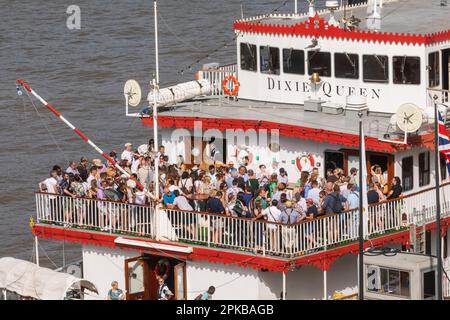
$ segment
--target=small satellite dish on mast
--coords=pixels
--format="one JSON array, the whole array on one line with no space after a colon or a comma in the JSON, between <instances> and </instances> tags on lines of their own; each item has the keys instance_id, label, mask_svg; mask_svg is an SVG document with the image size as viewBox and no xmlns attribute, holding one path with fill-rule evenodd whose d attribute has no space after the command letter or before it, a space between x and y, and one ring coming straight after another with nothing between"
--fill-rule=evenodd
<instances>
[{"instance_id":1,"label":"small satellite dish on mast","mask_svg":"<svg viewBox=\"0 0 450 320\"><path fill-rule=\"evenodd\" d=\"M404 141L381 139L379 140L381 141L399 144L407 144L407 134L418 131L422 125L423 121L423 111L416 105L412 103L405 103L400 106L397 111L395 115L392 116L391 120L391 124L395 123L398 128L399 129L404 132Z\"/></svg>"},{"instance_id":2,"label":"small satellite dish on mast","mask_svg":"<svg viewBox=\"0 0 450 320\"><path fill-rule=\"evenodd\" d=\"M129 106L135 107L139 105L140 101L141 101L142 95L141 89L139 84L136 80L130 79L125 83L124 88L124 95L127 100Z\"/></svg>"}]
</instances>

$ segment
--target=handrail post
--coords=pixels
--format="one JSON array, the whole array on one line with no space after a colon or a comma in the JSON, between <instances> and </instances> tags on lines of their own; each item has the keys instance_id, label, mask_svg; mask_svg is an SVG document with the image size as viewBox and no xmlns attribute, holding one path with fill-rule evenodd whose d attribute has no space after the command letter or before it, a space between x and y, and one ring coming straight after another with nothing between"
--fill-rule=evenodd
<instances>
[{"instance_id":1,"label":"handrail post","mask_svg":"<svg viewBox=\"0 0 450 320\"><path fill-rule=\"evenodd\" d=\"M112 207L111 209L112 205L113 204L109 203L109 211L108 209L109 213L109 233L112 233Z\"/></svg>"},{"instance_id":2,"label":"handrail post","mask_svg":"<svg viewBox=\"0 0 450 320\"><path fill-rule=\"evenodd\" d=\"M161 220L159 216L160 215L159 206L158 202L155 202L154 210L154 214L155 220L154 218L155 224L155 234L154 236L157 241L161 240L160 239L160 222Z\"/></svg>"},{"instance_id":3,"label":"handrail post","mask_svg":"<svg viewBox=\"0 0 450 320\"><path fill-rule=\"evenodd\" d=\"M262 223L262 229L264 230L262 230L263 250L263 256L266 256L266 229L267 223Z\"/></svg>"},{"instance_id":4,"label":"handrail post","mask_svg":"<svg viewBox=\"0 0 450 320\"><path fill-rule=\"evenodd\" d=\"M207 232L207 246L210 247L210 232L211 234L210 227L210 219L209 215L206 215L206 220L207 226L206 230Z\"/></svg>"}]
</instances>

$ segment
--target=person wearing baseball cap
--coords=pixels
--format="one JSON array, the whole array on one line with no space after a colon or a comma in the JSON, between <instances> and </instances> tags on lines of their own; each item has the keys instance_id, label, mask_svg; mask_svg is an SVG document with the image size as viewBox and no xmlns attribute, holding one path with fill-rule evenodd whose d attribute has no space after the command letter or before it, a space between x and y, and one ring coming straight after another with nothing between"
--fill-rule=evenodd
<instances>
[{"instance_id":1,"label":"person wearing baseball cap","mask_svg":"<svg viewBox=\"0 0 450 320\"><path fill-rule=\"evenodd\" d=\"M132 144L128 142L127 144L126 142L124 146L125 148L121 155L121 160L128 160L128 163L132 164L133 155Z\"/></svg>"}]
</instances>

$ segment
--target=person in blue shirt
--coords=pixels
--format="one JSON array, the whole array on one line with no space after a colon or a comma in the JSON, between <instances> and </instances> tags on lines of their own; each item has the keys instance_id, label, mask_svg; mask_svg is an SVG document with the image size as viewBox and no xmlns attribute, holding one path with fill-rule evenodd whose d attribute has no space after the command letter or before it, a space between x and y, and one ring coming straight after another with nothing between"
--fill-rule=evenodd
<instances>
[{"instance_id":1,"label":"person in blue shirt","mask_svg":"<svg viewBox=\"0 0 450 320\"><path fill-rule=\"evenodd\" d=\"M349 188L347 188L351 191L348 194L347 198L348 208L349 210L358 208L359 206L359 194L357 191L357 186L355 185L349 185Z\"/></svg>"},{"instance_id":2,"label":"person in blue shirt","mask_svg":"<svg viewBox=\"0 0 450 320\"><path fill-rule=\"evenodd\" d=\"M165 188L164 191L163 200L163 204L165 205L169 204L173 204L176 197L173 192L170 191L169 188Z\"/></svg>"},{"instance_id":3,"label":"person in blue shirt","mask_svg":"<svg viewBox=\"0 0 450 320\"><path fill-rule=\"evenodd\" d=\"M125 298L124 291L118 288L118 283L117 281L113 281L111 284L111 288L112 287L108 292L107 300L124 300Z\"/></svg>"},{"instance_id":4,"label":"person in blue shirt","mask_svg":"<svg viewBox=\"0 0 450 320\"><path fill-rule=\"evenodd\" d=\"M205 292L196 297L195 300L212 300L212 296L215 292L215 288L214 286L210 286L208 290Z\"/></svg>"},{"instance_id":5,"label":"person in blue shirt","mask_svg":"<svg viewBox=\"0 0 450 320\"><path fill-rule=\"evenodd\" d=\"M360 195L357 191L357 187L356 185L352 185L350 191L350 192L347 197L348 209L350 210L359 208L359 199ZM358 225L359 210L355 210L350 217L351 221L348 232L351 237L357 237Z\"/></svg>"}]
</instances>

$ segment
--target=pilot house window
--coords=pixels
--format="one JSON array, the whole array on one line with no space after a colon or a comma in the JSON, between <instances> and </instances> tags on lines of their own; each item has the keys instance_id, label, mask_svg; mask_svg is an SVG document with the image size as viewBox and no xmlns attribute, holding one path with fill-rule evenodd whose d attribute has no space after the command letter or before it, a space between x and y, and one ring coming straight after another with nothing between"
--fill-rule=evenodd
<instances>
[{"instance_id":1,"label":"pilot house window","mask_svg":"<svg viewBox=\"0 0 450 320\"><path fill-rule=\"evenodd\" d=\"M304 51L302 50L287 49L283 49L283 73L298 74L303 75L305 72L305 62Z\"/></svg>"},{"instance_id":2,"label":"pilot house window","mask_svg":"<svg viewBox=\"0 0 450 320\"><path fill-rule=\"evenodd\" d=\"M261 46L260 49L260 66L261 70L259 70L263 73L274 74L280 74L280 57L279 48L266 46Z\"/></svg>"},{"instance_id":3,"label":"pilot house window","mask_svg":"<svg viewBox=\"0 0 450 320\"><path fill-rule=\"evenodd\" d=\"M393 69L394 81L393 79L394 84L420 84L420 57L397 56L393 56Z\"/></svg>"},{"instance_id":4,"label":"pilot house window","mask_svg":"<svg viewBox=\"0 0 450 320\"><path fill-rule=\"evenodd\" d=\"M242 43L241 42L240 47L241 69L244 70L253 71L257 71L257 60L256 45L254 45L246 43Z\"/></svg>"},{"instance_id":5,"label":"pilot house window","mask_svg":"<svg viewBox=\"0 0 450 320\"><path fill-rule=\"evenodd\" d=\"M308 54L308 74L311 75L311 74L316 72L317 73L321 76L330 77L331 75L331 55L329 52L309 51Z\"/></svg>"},{"instance_id":6,"label":"pilot house window","mask_svg":"<svg viewBox=\"0 0 450 320\"><path fill-rule=\"evenodd\" d=\"M440 75L439 56L439 52L433 52L428 55L428 69L429 83L429 87L435 87L440 85Z\"/></svg>"},{"instance_id":7,"label":"pilot house window","mask_svg":"<svg viewBox=\"0 0 450 320\"><path fill-rule=\"evenodd\" d=\"M363 82L385 83L389 83L389 75L388 56L383 56L377 55L363 55Z\"/></svg>"},{"instance_id":8,"label":"pilot house window","mask_svg":"<svg viewBox=\"0 0 450 320\"><path fill-rule=\"evenodd\" d=\"M335 61L334 65L335 67L335 78L340 78L359 79L359 62L357 54L339 53L335 53L334 57Z\"/></svg>"}]
</instances>

